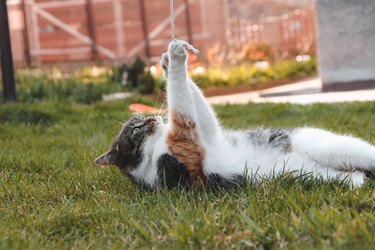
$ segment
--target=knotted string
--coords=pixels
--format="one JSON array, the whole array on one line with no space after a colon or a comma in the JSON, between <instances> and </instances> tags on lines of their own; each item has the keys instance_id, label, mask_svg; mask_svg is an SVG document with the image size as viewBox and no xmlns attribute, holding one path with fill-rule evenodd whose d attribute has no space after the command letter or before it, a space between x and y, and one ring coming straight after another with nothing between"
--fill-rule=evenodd
<instances>
[{"instance_id":1,"label":"knotted string","mask_svg":"<svg viewBox=\"0 0 375 250\"><path fill-rule=\"evenodd\" d=\"M174 0L170 0L170 12L171 30L171 35L172 41L176 41L175 34L175 24L174 7ZM188 50L189 50L195 54L198 54L199 52L199 50L195 49L193 46L188 43L184 41L178 41Z\"/></svg>"}]
</instances>

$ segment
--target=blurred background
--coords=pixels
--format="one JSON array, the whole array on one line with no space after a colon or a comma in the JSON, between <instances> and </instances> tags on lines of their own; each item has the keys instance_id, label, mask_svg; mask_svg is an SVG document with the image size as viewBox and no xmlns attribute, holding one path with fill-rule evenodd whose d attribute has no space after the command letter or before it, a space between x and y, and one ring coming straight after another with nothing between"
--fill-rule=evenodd
<instances>
[{"instance_id":1,"label":"blurred background","mask_svg":"<svg viewBox=\"0 0 375 250\"><path fill-rule=\"evenodd\" d=\"M17 66L27 66L39 64L48 64L60 62L72 63L93 61L97 62L132 61L139 55L149 62L157 62L162 52L164 52L170 40L169 1L165 0L47 0L13 0L8 2L10 24L14 61ZM224 53L235 52L249 52L251 46L266 49L267 57L254 59L280 60L303 54L315 55L315 16L313 0L226 0L222 1L212 0L175 0L176 37L189 41L201 50L204 59L219 60ZM252 58L230 58L231 61Z\"/></svg>"},{"instance_id":2,"label":"blurred background","mask_svg":"<svg viewBox=\"0 0 375 250\"><path fill-rule=\"evenodd\" d=\"M176 38L188 41L202 51L198 56L190 55L190 65L192 78L203 88L208 96L237 92L264 89L306 79L317 76L319 70L319 78L305 88L307 92L336 91L375 88L375 56L371 48L375 39L375 29L371 24L375 23L375 1L365 0L358 3L353 0L207 0L175 0ZM75 84L88 83L97 95L121 91L137 91L143 94L159 93L163 88L163 81L158 63L161 54L165 52L171 39L169 0L7 0L13 59L21 92L27 96L34 91L22 92L23 84L30 85L30 79L37 77L51 80L68 81L73 79ZM40 96L49 95L42 92L50 86L37 87ZM96 86L104 83L108 85Z\"/></svg>"}]
</instances>

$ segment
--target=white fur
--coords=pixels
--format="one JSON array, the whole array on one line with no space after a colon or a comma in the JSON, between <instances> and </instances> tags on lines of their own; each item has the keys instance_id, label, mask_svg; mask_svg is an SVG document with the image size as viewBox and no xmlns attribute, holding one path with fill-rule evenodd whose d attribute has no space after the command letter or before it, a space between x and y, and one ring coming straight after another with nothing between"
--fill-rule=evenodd
<instances>
[{"instance_id":1,"label":"white fur","mask_svg":"<svg viewBox=\"0 0 375 250\"><path fill-rule=\"evenodd\" d=\"M216 173L228 178L234 174L240 174L247 173L249 178L256 177L267 178L285 172L291 172L297 175L305 173L310 173L314 176L321 177L325 180L336 179L342 180L346 179L351 181L354 186L359 186L363 184L365 175L361 170L369 170L375 168L375 147L354 137L337 135L320 129L308 128L301 128L295 130L291 135L291 151L286 153L271 147L254 145L249 143L248 139L244 137L242 132L237 132L237 136L239 140L236 146L231 145L224 136L225 130L221 136L220 143L215 145L209 144L205 144L206 154L204 170L207 174ZM345 165L354 167L350 169L343 168Z\"/></svg>"},{"instance_id":2,"label":"white fur","mask_svg":"<svg viewBox=\"0 0 375 250\"><path fill-rule=\"evenodd\" d=\"M297 175L304 173L310 173L314 176L321 177L325 180L335 179L344 180L349 180L353 186L361 186L364 182L364 176L363 170L370 170L375 168L375 147L357 138L335 134L320 129L310 128L300 128L293 131L290 135L291 148L286 152L268 145L251 144L242 131L228 131L221 128L214 112L205 100L203 95L199 89L188 77L186 69L187 54L184 48L187 42L175 41L170 44L168 53L163 54L161 63L164 69L168 68L168 72L164 72L168 79L167 89L169 110L173 109L196 120L199 135L206 151L204 162L204 171L207 175L215 173L227 178L237 174L241 175L246 173L250 178L255 177L270 178L283 172L291 172ZM143 165L135 170L131 174L154 187L157 183L157 159L168 150L166 139L168 127L160 123L158 128L159 132L147 141L145 149L148 160L144 161ZM236 146L228 140L228 135L234 136L237 140Z\"/></svg>"},{"instance_id":3,"label":"white fur","mask_svg":"<svg viewBox=\"0 0 375 250\"><path fill-rule=\"evenodd\" d=\"M157 123L158 123L156 132L146 140L143 151L143 160L140 166L131 171L130 174L139 182L143 182L151 188L155 187L158 183L157 182L157 162L160 156L168 152L168 147L166 143L166 138L168 129L163 123L162 119L159 117L157 117Z\"/></svg>"}]
</instances>

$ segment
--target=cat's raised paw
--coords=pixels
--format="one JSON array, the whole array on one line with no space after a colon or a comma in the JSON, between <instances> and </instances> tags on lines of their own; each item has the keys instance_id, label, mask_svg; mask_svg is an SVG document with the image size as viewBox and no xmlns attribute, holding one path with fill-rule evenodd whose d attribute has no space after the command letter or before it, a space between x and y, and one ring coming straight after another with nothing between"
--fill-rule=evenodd
<instances>
[{"instance_id":1,"label":"cat's raised paw","mask_svg":"<svg viewBox=\"0 0 375 250\"><path fill-rule=\"evenodd\" d=\"M173 41L169 44L169 48L168 50L170 54L170 60L178 60L185 61L187 57L187 52L184 47L184 43L183 45L182 41L176 40L178 41Z\"/></svg>"},{"instance_id":2,"label":"cat's raised paw","mask_svg":"<svg viewBox=\"0 0 375 250\"><path fill-rule=\"evenodd\" d=\"M200 52L191 45L188 42L180 40L174 40L169 44L169 48L168 50L170 54L170 60L173 60L178 59L184 61L186 60L188 53L187 55L187 50L188 50L196 54L197 54Z\"/></svg>"},{"instance_id":3,"label":"cat's raised paw","mask_svg":"<svg viewBox=\"0 0 375 250\"><path fill-rule=\"evenodd\" d=\"M167 52L163 54L161 58L160 65L163 71L163 74L166 79L168 76L169 59L169 53Z\"/></svg>"}]
</instances>

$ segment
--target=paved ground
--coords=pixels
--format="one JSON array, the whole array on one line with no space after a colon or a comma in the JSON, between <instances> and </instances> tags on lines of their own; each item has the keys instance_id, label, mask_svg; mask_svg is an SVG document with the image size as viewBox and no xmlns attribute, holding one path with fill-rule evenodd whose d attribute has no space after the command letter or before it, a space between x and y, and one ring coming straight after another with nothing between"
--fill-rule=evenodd
<instances>
[{"instance_id":1,"label":"paved ground","mask_svg":"<svg viewBox=\"0 0 375 250\"><path fill-rule=\"evenodd\" d=\"M314 78L314 79L298 82L286 85L265 90L248 92L243 93L220 96L208 97L207 100L210 104L220 105L229 104L245 104L250 102L259 103L271 102L272 103L295 103L299 104L322 103L344 102L361 101L375 101L375 89L371 90L336 92L331 92L321 93L321 82L319 78Z\"/></svg>"},{"instance_id":2,"label":"paved ground","mask_svg":"<svg viewBox=\"0 0 375 250\"><path fill-rule=\"evenodd\" d=\"M102 95L104 96L102 97L104 101L108 101L119 100L126 99L135 95L133 93L125 92L118 92L116 93L106 95Z\"/></svg>"}]
</instances>

